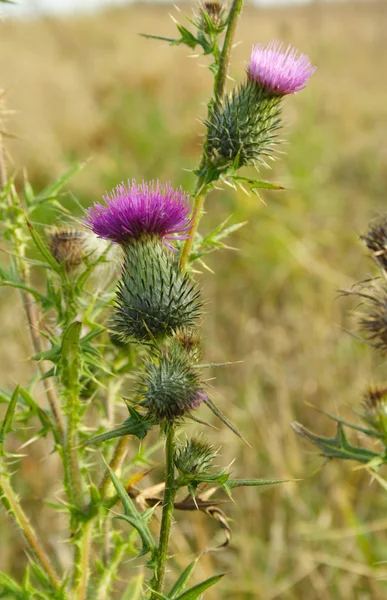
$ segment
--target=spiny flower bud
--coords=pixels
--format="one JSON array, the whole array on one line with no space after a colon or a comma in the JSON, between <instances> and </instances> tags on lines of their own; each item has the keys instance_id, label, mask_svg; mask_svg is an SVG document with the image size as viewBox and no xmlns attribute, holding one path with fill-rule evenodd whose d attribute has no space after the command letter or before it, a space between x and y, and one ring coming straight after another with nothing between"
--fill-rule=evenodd
<instances>
[{"instance_id":1,"label":"spiny flower bud","mask_svg":"<svg viewBox=\"0 0 387 600\"><path fill-rule=\"evenodd\" d=\"M123 183L117 186L111 193L104 196L105 206L98 203L88 209L85 224L98 236L121 244L126 245L144 236L153 236L163 241L168 245L168 240L175 239L184 239L191 226L189 196L181 189L175 190L168 184L162 186L158 181L137 185L135 179L127 185Z\"/></svg>"},{"instance_id":2,"label":"spiny flower bud","mask_svg":"<svg viewBox=\"0 0 387 600\"><path fill-rule=\"evenodd\" d=\"M225 24L224 15L224 5L223 5L216 1L208 1L203 3L200 7L201 13L205 12L209 17L215 28L221 28ZM201 24L202 29L207 30L207 22L202 13Z\"/></svg>"},{"instance_id":3,"label":"spiny flower bud","mask_svg":"<svg viewBox=\"0 0 387 600\"><path fill-rule=\"evenodd\" d=\"M146 363L139 387L140 405L147 409L150 416L160 423L165 422L171 422L182 417L199 406L207 397L200 380L198 370L191 367L187 357L181 352L170 351L161 355L154 361Z\"/></svg>"},{"instance_id":4,"label":"spiny flower bud","mask_svg":"<svg viewBox=\"0 0 387 600\"><path fill-rule=\"evenodd\" d=\"M70 272L79 266L82 262L84 254L84 243L85 237L84 232L70 227L60 227L51 229L47 233L49 241L49 247L52 254L58 263L63 263L65 267L66 271Z\"/></svg>"},{"instance_id":5,"label":"spiny flower bud","mask_svg":"<svg viewBox=\"0 0 387 600\"><path fill-rule=\"evenodd\" d=\"M365 395L363 406L362 418L376 430L383 434L387 434L387 388L370 387Z\"/></svg>"},{"instance_id":6,"label":"spiny flower bud","mask_svg":"<svg viewBox=\"0 0 387 600\"><path fill-rule=\"evenodd\" d=\"M202 355L202 339L200 334L198 330L193 328L185 327L183 328L179 328L175 333L172 342L177 343L186 352L189 357L193 362L197 362L201 359Z\"/></svg>"},{"instance_id":7,"label":"spiny flower bud","mask_svg":"<svg viewBox=\"0 0 387 600\"><path fill-rule=\"evenodd\" d=\"M175 451L174 462L177 469L180 473L186 477L195 477L208 475L211 469L212 463L217 453L213 446L208 443L204 438L194 438L186 440L185 444L178 446Z\"/></svg>"},{"instance_id":8,"label":"spiny flower bud","mask_svg":"<svg viewBox=\"0 0 387 600\"><path fill-rule=\"evenodd\" d=\"M180 270L174 255L170 252L158 241L152 238L142 238L123 248L125 257L122 278L118 286L116 308L113 324L114 331L125 341L135 340L142 341L149 341L152 337L157 338L171 334L179 328L193 325L200 313L201 304L199 291L188 273Z\"/></svg>"},{"instance_id":9,"label":"spiny flower bud","mask_svg":"<svg viewBox=\"0 0 387 600\"><path fill-rule=\"evenodd\" d=\"M370 227L365 235L360 236L360 238L372 253L376 261L380 266L382 268L387 271L387 217L384 218Z\"/></svg>"},{"instance_id":10,"label":"spiny flower bud","mask_svg":"<svg viewBox=\"0 0 387 600\"><path fill-rule=\"evenodd\" d=\"M280 96L269 95L253 81L247 80L247 82L236 89L221 103L216 103L213 108L209 119L206 123L208 129L206 151L209 161L220 170L230 168L237 169L243 166L256 166L260 163L265 162L265 158L271 154L273 146L277 140L277 130L281 127L280 116Z\"/></svg>"},{"instance_id":11,"label":"spiny flower bud","mask_svg":"<svg viewBox=\"0 0 387 600\"><path fill-rule=\"evenodd\" d=\"M282 43L275 41L271 41L268 45L258 44L253 47L250 62L248 69L248 77L268 93L280 96L292 94L305 88L307 82L316 69L312 66L308 56L301 54L289 45L286 49Z\"/></svg>"}]
</instances>

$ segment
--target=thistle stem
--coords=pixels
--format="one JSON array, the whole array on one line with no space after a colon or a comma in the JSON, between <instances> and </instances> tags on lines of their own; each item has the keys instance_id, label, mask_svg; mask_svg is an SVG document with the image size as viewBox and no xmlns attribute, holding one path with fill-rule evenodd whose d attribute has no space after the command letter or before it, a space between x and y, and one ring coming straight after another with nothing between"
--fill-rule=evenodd
<instances>
[{"instance_id":1,"label":"thistle stem","mask_svg":"<svg viewBox=\"0 0 387 600\"><path fill-rule=\"evenodd\" d=\"M90 569L89 568L89 562L92 539L93 532L94 520L92 519L82 526L81 536L75 557L74 564L75 569L74 576L74 594L73 596L74 600L85 600L87 596L87 589Z\"/></svg>"},{"instance_id":2,"label":"thistle stem","mask_svg":"<svg viewBox=\"0 0 387 600\"><path fill-rule=\"evenodd\" d=\"M165 458L166 462L165 473L165 487L163 505L162 519L161 523L159 543L155 559L155 569L154 576L151 582L151 587L153 591L161 593L163 589L164 585L165 574L169 539L172 521L174 502L176 494L174 464L174 458L175 436L173 425L170 425L167 433L165 448ZM157 595L152 593L151 600L157 600Z\"/></svg>"},{"instance_id":3,"label":"thistle stem","mask_svg":"<svg viewBox=\"0 0 387 600\"><path fill-rule=\"evenodd\" d=\"M29 548L46 574L51 583L52 587L56 590L60 587L61 583L59 577L55 571L45 551L41 545L31 524L28 518L24 512L14 491L5 475L0 475L0 498L5 509L13 518L16 524L21 531Z\"/></svg>"},{"instance_id":4,"label":"thistle stem","mask_svg":"<svg viewBox=\"0 0 387 600\"><path fill-rule=\"evenodd\" d=\"M210 110L214 103L220 102L224 94L234 38L238 19L242 10L243 4L243 0L234 0L232 4L228 18L228 24L222 50L220 56L218 69L214 83L214 95L208 104L210 117ZM192 224L189 235L182 249L180 260L180 267L183 271L188 264L192 247L199 224L204 212L204 204L210 186L203 174L206 170L206 150L207 138L203 145L203 151L198 170L198 175L194 200Z\"/></svg>"},{"instance_id":5,"label":"thistle stem","mask_svg":"<svg viewBox=\"0 0 387 600\"><path fill-rule=\"evenodd\" d=\"M197 188L198 190L195 196L192 221L189 235L182 249L180 260L180 265L181 271L185 269L189 261L191 250L198 227L203 214L203 208L208 189L205 185L201 178L199 178Z\"/></svg>"},{"instance_id":6,"label":"thistle stem","mask_svg":"<svg viewBox=\"0 0 387 600\"><path fill-rule=\"evenodd\" d=\"M228 18L228 25L220 58L219 67L215 80L214 93L216 102L217 101L221 100L225 90L225 86L228 72L231 54L237 23L243 7L243 0L234 0L232 4Z\"/></svg>"}]
</instances>

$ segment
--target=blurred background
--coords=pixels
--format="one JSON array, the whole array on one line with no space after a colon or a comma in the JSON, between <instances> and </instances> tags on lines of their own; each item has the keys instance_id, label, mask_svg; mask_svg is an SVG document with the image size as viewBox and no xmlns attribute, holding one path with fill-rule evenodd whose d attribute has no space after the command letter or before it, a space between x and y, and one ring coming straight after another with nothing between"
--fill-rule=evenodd
<instances>
[{"instance_id":1,"label":"blurred background","mask_svg":"<svg viewBox=\"0 0 387 600\"><path fill-rule=\"evenodd\" d=\"M349 418L359 408L363 392L371 382L386 384L385 364L370 349L346 332L354 328L350 301L339 297L338 290L366 277L373 266L358 238L371 220L384 212L386 206L387 168L387 1L314 2L280 5L276 2L246 6L239 25L230 75L238 82L243 79L252 44L278 38L309 54L318 69L305 91L285 100L283 155L263 177L285 185L286 191L263 193L263 201L231 190L213 192L201 228L204 233L231 214L230 223L249 222L228 241L235 249L212 254L207 261L215 276L205 272L201 276L209 303L204 325L206 356L211 361L244 361L214 374L214 398L252 444L251 450L225 428L215 434L225 464L235 459L234 476L282 477L300 480L261 493L254 489L236 490L235 501L225 509L232 519L233 540L230 549L203 557L198 578L227 570L232 574L205 597L211 600L294 599L349 600L385 599L387 591L387 494L362 470L354 470L354 464L332 463L323 466L323 459L291 431L290 424L295 418L321 434L334 435L334 424L309 405ZM8 144L13 167L21 177L24 168L37 191L77 161L90 160L68 188L85 206L99 199L102 193L128 177L169 180L192 191L195 179L188 170L196 166L200 153L200 132L212 81L203 58L189 58L189 50L140 37L141 32L173 36L176 30L169 14L182 21L181 11L191 15L195 5L139 4L83 2L78 11L70 0L47 0L4 9L0 27L0 87L6 91L6 106L16 112L8 117L8 130L16 136ZM0 348L0 386L10 389L18 382L26 384L31 373L29 341L17 293L0 290L1 341ZM50 535L50 525L42 518L41 505L57 483L34 447L20 463L21 496L35 523ZM197 550L213 545L220 533L200 515L193 515L172 538L172 554L192 551L181 532L192 533ZM0 567L15 574L22 572L25 561L21 539L1 513Z\"/></svg>"}]
</instances>

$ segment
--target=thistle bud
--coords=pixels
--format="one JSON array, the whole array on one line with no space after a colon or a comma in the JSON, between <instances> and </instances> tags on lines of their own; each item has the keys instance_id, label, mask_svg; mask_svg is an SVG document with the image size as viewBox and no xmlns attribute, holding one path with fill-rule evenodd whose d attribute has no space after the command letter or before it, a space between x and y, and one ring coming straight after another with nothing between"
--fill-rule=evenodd
<instances>
[{"instance_id":1,"label":"thistle bud","mask_svg":"<svg viewBox=\"0 0 387 600\"><path fill-rule=\"evenodd\" d=\"M210 19L213 25L217 29L221 28L225 25L224 12L225 6L216 1L209 1L203 3L200 7L201 14L201 18L200 25L203 30L207 32L208 26L207 20L202 13L206 13Z\"/></svg>"},{"instance_id":2,"label":"thistle bud","mask_svg":"<svg viewBox=\"0 0 387 600\"><path fill-rule=\"evenodd\" d=\"M211 469L212 463L217 453L213 446L208 443L204 438L193 438L187 440L184 444L177 447L175 451L174 460L175 465L180 474L185 477L189 477L195 478L208 475Z\"/></svg>"},{"instance_id":3,"label":"thistle bud","mask_svg":"<svg viewBox=\"0 0 387 600\"><path fill-rule=\"evenodd\" d=\"M384 218L369 228L367 234L360 236L360 238L371 252L374 258L381 268L387 271L387 217Z\"/></svg>"},{"instance_id":4,"label":"thistle bud","mask_svg":"<svg viewBox=\"0 0 387 600\"><path fill-rule=\"evenodd\" d=\"M82 262L84 254L84 240L85 236L82 231L68 227L53 228L47 233L49 241L49 246L51 253L58 263L63 263L65 267L66 271L70 272L77 268Z\"/></svg>"},{"instance_id":5,"label":"thistle bud","mask_svg":"<svg viewBox=\"0 0 387 600\"><path fill-rule=\"evenodd\" d=\"M247 82L236 89L221 103L216 103L213 108L209 119L206 123L208 129L206 151L209 160L216 168L223 170L231 167L235 170L243 166L256 166L260 163L265 162L265 158L271 153L273 146L277 140L277 130L281 127L280 116L280 98L276 96L270 96L253 81L247 80Z\"/></svg>"},{"instance_id":6,"label":"thistle bud","mask_svg":"<svg viewBox=\"0 0 387 600\"><path fill-rule=\"evenodd\" d=\"M304 88L308 79L315 71L306 55L297 55L297 51L289 47L284 50L282 45L276 42L272 42L267 46L258 45L253 48L247 72L247 81L221 102L216 102L206 123L208 131L206 151L209 160L218 170L237 169L243 166L257 166L265 161L266 157L271 155L274 145L277 141L277 132L281 125L280 118L280 101L284 95L292 94Z\"/></svg>"},{"instance_id":7,"label":"thistle bud","mask_svg":"<svg viewBox=\"0 0 387 600\"><path fill-rule=\"evenodd\" d=\"M365 395L363 405L363 410L361 415L364 421L368 423L373 428L380 433L387 434L387 388L370 387Z\"/></svg>"},{"instance_id":8,"label":"thistle bud","mask_svg":"<svg viewBox=\"0 0 387 600\"><path fill-rule=\"evenodd\" d=\"M180 346L188 355L192 362L197 362L201 359L202 355L202 339L199 331L193 328L185 327L183 328L179 328L175 333L172 341Z\"/></svg>"},{"instance_id":9,"label":"thistle bud","mask_svg":"<svg viewBox=\"0 0 387 600\"><path fill-rule=\"evenodd\" d=\"M185 353L174 350L160 355L155 361L145 363L144 373L142 375L139 388L139 404L148 410L149 415L159 423L172 422L182 417L198 407L207 397L202 385L197 369L192 368Z\"/></svg>"},{"instance_id":10,"label":"thistle bud","mask_svg":"<svg viewBox=\"0 0 387 600\"><path fill-rule=\"evenodd\" d=\"M179 328L192 326L200 313L201 304L199 291L187 272L181 272L173 254L158 241L152 238L142 238L123 248L125 257L122 278L118 285L116 309L113 321L113 328L123 341L137 340L142 342L170 335Z\"/></svg>"}]
</instances>

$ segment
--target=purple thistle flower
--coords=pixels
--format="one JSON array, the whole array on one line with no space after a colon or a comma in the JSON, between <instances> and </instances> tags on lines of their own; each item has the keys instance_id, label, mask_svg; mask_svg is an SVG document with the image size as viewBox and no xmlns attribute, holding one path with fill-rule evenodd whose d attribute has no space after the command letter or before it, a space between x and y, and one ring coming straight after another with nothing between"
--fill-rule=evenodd
<instances>
[{"instance_id":1,"label":"purple thistle flower","mask_svg":"<svg viewBox=\"0 0 387 600\"><path fill-rule=\"evenodd\" d=\"M270 93L280 96L288 94L292 94L305 88L307 81L317 68L312 66L308 56L301 54L289 45L285 50L283 43L272 41L267 45L259 44L253 47L248 72L249 78L256 81L261 87Z\"/></svg>"},{"instance_id":2,"label":"purple thistle flower","mask_svg":"<svg viewBox=\"0 0 387 600\"><path fill-rule=\"evenodd\" d=\"M88 209L85 224L98 236L121 244L125 244L144 235L156 236L163 240L178 239L186 239L186 234L191 227L189 195L180 188L176 190L168 183L162 187L158 181L137 185L135 179L126 185L122 183L113 189L111 193L103 196L106 205L96 203Z\"/></svg>"}]
</instances>

